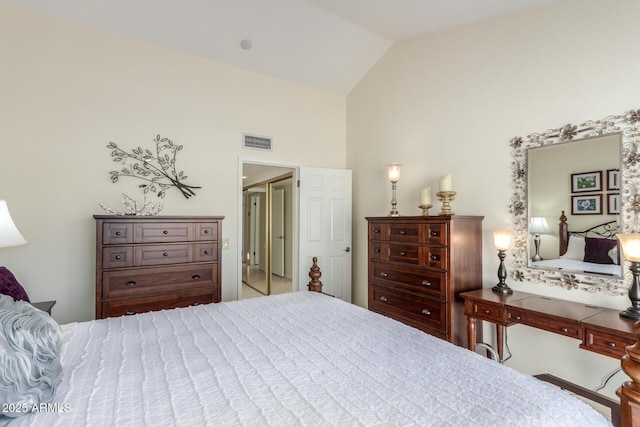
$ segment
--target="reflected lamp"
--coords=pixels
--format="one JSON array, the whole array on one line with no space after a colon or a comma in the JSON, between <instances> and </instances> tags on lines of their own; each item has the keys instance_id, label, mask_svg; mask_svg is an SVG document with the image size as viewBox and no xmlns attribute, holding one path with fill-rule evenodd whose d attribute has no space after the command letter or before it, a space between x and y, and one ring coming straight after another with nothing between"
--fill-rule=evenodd
<instances>
[{"instance_id":1,"label":"reflected lamp","mask_svg":"<svg viewBox=\"0 0 640 427\"><path fill-rule=\"evenodd\" d=\"M512 234L511 230L493 230L494 244L498 252L498 256L500 260L499 268L497 273L499 281L492 289L493 292L506 295L514 293L513 291L506 283L507 272L504 264L504 260L506 256L506 251L510 245Z\"/></svg>"},{"instance_id":2,"label":"reflected lamp","mask_svg":"<svg viewBox=\"0 0 640 427\"><path fill-rule=\"evenodd\" d=\"M529 229L529 233L534 235L535 254L532 258L532 261L540 261L543 259L539 254L539 250L541 241L540 236L542 234L550 234L551 231L547 222L546 218L542 217L532 217L530 223Z\"/></svg>"},{"instance_id":3,"label":"reflected lamp","mask_svg":"<svg viewBox=\"0 0 640 427\"><path fill-rule=\"evenodd\" d=\"M13 221L9 212L7 204L5 200L0 200L0 248L5 247L10 247L23 245L28 243L18 230Z\"/></svg>"},{"instance_id":4,"label":"reflected lamp","mask_svg":"<svg viewBox=\"0 0 640 427\"><path fill-rule=\"evenodd\" d=\"M620 242L625 259L631 262L630 269L633 277L631 286L629 289L628 294L632 304L628 308L620 313L620 316L636 320L640 320L640 233L631 233L629 234L617 234L617 237Z\"/></svg>"}]
</instances>

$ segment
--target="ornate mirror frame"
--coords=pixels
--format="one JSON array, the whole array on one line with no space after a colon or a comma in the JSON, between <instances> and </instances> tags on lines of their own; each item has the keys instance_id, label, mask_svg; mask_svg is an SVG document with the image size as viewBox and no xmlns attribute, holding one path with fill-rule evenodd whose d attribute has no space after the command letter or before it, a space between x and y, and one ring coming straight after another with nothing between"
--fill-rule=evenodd
<instances>
[{"instance_id":1,"label":"ornate mirror frame","mask_svg":"<svg viewBox=\"0 0 640 427\"><path fill-rule=\"evenodd\" d=\"M511 140L512 154L512 183L514 191L511 199L510 212L514 226L512 251L513 259L511 276L516 281L546 284L550 286L559 286L568 290L579 289L592 293L603 292L613 295L626 295L631 281L631 275L628 266L624 266L624 277L620 278L571 272L564 272L532 268L528 266L528 184L527 155L528 149L617 133L621 134L621 185L620 189L621 207L620 217L622 233L639 232L640 226L640 109L591 121L587 121L578 125L568 124L560 128L548 130L542 133L533 133L524 137L516 137Z\"/></svg>"}]
</instances>

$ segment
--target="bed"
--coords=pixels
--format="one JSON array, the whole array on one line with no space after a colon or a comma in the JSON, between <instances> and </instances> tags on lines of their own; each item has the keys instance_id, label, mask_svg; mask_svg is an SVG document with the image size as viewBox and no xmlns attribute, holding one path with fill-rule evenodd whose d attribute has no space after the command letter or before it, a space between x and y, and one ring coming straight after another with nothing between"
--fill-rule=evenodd
<instances>
[{"instance_id":1,"label":"bed","mask_svg":"<svg viewBox=\"0 0 640 427\"><path fill-rule=\"evenodd\" d=\"M601 414L557 387L518 372L485 357L378 314L321 293L318 268L314 260L309 288L320 292L299 292L62 325L59 361L62 373L50 403L34 412L11 418L0 416L0 425L21 426L172 426L237 425L256 426L348 426L394 425L413 426L598 426L611 425Z\"/></svg>"},{"instance_id":2,"label":"bed","mask_svg":"<svg viewBox=\"0 0 640 427\"><path fill-rule=\"evenodd\" d=\"M615 236L619 228L617 221L610 221L579 231L570 231L565 213L563 210L559 219L558 229L559 243L559 258L532 262L532 266L569 271L574 271L611 276L621 276L621 271L618 244Z\"/></svg>"}]
</instances>

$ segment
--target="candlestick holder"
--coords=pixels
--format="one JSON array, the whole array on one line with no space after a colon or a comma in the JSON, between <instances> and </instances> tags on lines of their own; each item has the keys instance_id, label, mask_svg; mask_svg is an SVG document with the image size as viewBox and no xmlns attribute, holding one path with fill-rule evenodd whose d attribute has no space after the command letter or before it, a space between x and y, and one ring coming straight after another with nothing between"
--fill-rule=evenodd
<instances>
[{"instance_id":1,"label":"candlestick holder","mask_svg":"<svg viewBox=\"0 0 640 427\"><path fill-rule=\"evenodd\" d=\"M440 191L435 194L442 203L441 212L440 210L439 215L448 215L446 216L455 215L451 208L450 202L455 199L456 192L452 191Z\"/></svg>"},{"instance_id":2,"label":"candlestick holder","mask_svg":"<svg viewBox=\"0 0 640 427\"><path fill-rule=\"evenodd\" d=\"M422 204L417 206L422 209L422 215L425 216L429 216L429 210L432 206L432 204Z\"/></svg>"}]
</instances>

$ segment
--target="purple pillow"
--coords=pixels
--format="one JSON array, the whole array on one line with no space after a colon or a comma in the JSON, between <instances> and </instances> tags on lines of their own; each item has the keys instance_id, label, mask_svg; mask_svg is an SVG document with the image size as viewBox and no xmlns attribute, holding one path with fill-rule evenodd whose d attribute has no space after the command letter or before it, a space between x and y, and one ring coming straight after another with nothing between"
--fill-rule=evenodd
<instances>
[{"instance_id":1,"label":"purple pillow","mask_svg":"<svg viewBox=\"0 0 640 427\"><path fill-rule=\"evenodd\" d=\"M30 301L27 294L23 287L19 284L14 275L5 267L0 267L0 293L10 296L14 298L14 300L23 300L27 302L31 302Z\"/></svg>"},{"instance_id":2,"label":"purple pillow","mask_svg":"<svg viewBox=\"0 0 640 427\"><path fill-rule=\"evenodd\" d=\"M617 239L593 238L585 238L585 249L584 262L588 262L602 264L615 264L614 260L609 255L609 251L618 244Z\"/></svg>"}]
</instances>

